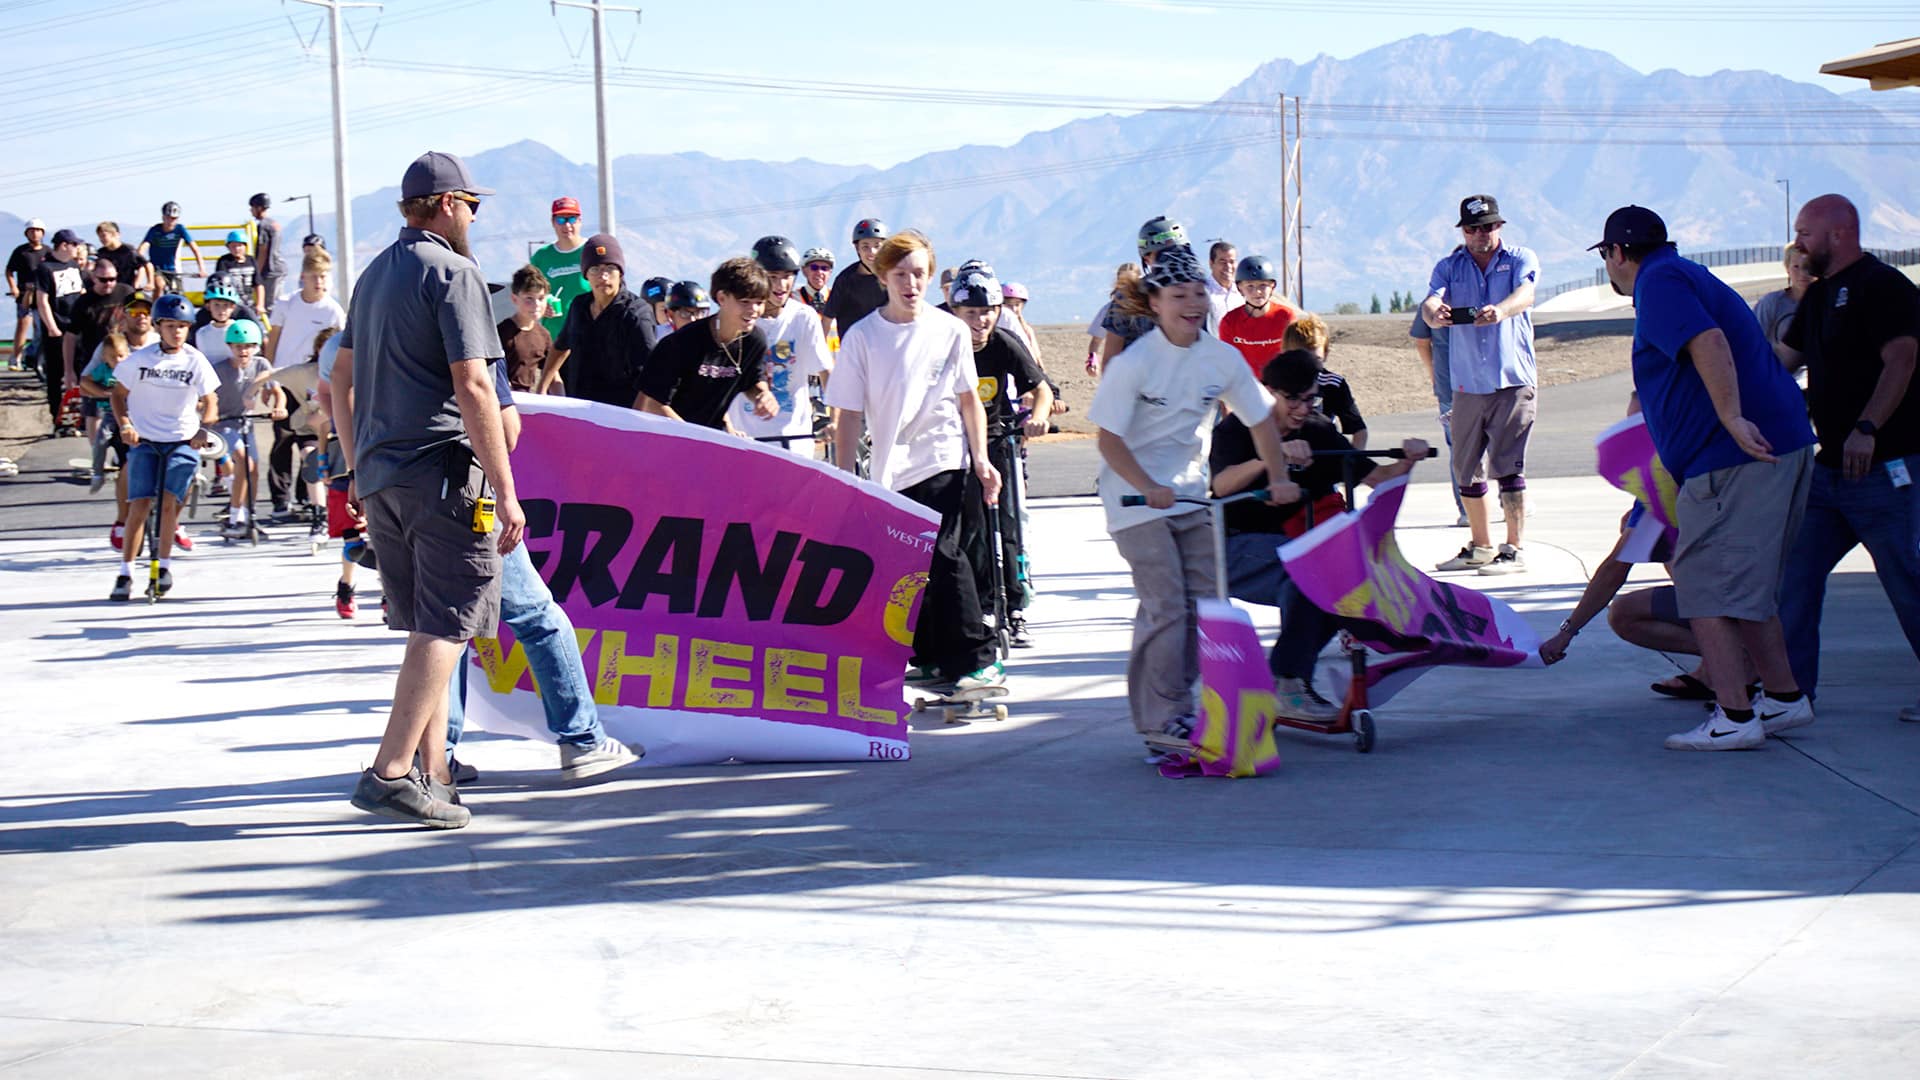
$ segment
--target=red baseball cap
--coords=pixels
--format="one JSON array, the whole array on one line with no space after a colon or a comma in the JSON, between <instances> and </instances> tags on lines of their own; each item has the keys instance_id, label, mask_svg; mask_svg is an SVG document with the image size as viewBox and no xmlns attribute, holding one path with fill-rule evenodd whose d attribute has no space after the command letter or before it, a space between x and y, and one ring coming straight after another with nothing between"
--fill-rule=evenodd
<instances>
[{"instance_id":1,"label":"red baseball cap","mask_svg":"<svg viewBox=\"0 0 1920 1080\"><path fill-rule=\"evenodd\" d=\"M550 216L556 217L563 215L580 215L581 211L578 201L572 197L561 197L554 200L551 206Z\"/></svg>"}]
</instances>

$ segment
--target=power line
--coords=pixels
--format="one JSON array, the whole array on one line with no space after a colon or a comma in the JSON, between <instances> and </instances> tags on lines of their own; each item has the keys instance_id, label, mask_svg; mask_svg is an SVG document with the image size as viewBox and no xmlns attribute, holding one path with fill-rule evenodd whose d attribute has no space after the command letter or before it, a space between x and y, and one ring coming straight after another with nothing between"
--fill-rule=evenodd
<instances>
[{"instance_id":1,"label":"power line","mask_svg":"<svg viewBox=\"0 0 1920 1080\"><path fill-rule=\"evenodd\" d=\"M1506 16L1542 21L1599 21L1723 23L1732 22L1763 22L1776 23L1891 22L1911 17L1911 3L1881 5L1857 2L1830 4L1769 3L1743 4L1580 3L1563 1L1521 12L1507 11ZM1181 17L1225 11L1274 13L1299 16L1334 15L1432 16L1432 6L1410 0L1347 0L1337 5L1311 0L1074 0L1079 3L1147 10Z\"/></svg>"}]
</instances>

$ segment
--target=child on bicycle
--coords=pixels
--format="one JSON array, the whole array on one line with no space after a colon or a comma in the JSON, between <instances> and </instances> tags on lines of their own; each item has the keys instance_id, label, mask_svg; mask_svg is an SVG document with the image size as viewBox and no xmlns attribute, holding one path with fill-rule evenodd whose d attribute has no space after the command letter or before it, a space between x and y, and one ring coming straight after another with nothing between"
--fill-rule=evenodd
<instances>
[{"instance_id":1,"label":"child on bicycle","mask_svg":"<svg viewBox=\"0 0 1920 1080\"><path fill-rule=\"evenodd\" d=\"M130 598L133 558L146 536L149 511L156 496L161 500L161 521L154 554L159 569L149 592L158 598L171 590L170 558L181 507L199 464L197 449L210 443L207 427L217 421L217 377L204 356L186 341L194 318L192 304L178 294L166 294L153 303L153 315L159 341L130 353L114 370L113 411L126 447L129 498L125 548L120 572L109 599L122 602Z\"/></svg>"},{"instance_id":2,"label":"child on bicycle","mask_svg":"<svg viewBox=\"0 0 1920 1080\"><path fill-rule=\"evenodd\" d=\"M1270 397L1236 350L1203 331L1211 309L1206 285L1207 270L1188 247L1182 245L1160 250L1141 282L1153 325L1110 363L1088 409L1088 418L1099 427L1098 446L1104 462L1098 482L1109 531L1131 570L1139 605L1127 673L1129 705L1134 726L1142 736L1186 739L1192 732L1198 667L1195 602L1214 593L1215 573L1210 514L1176 499L1204 499L1208 491L1207 455L1220 402L1245 421L1267 475L1271 502L1296 502L1299 489L1288 479ZM1124 496L1143 496L1144 505L1124 505ZM1163 757L1149 741L1149 760L1157 764Z\"/></svg>"}]
</instances>

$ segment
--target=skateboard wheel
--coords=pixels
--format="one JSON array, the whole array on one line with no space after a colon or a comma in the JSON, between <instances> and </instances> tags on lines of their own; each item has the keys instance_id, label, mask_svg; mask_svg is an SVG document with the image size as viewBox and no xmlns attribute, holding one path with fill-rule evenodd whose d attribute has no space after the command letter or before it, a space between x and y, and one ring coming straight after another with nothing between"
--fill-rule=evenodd
<instances>
[{"instance_id":1,"label":"skateboard wheel","mask_svg":"<svg viewBox=\"0 0 1920 1080\"><path fill-rule=\"evenodd\" d=\"M1004 705L995 705L993 708L993 715L996 721L1006 721L1009 716L1008 708Z\"/></svg>"},{"instance_id":2,"label":"skateboard wheel","mask_svg":"<svg viewBox=\"0 0 1920 1080\"><path fill-rule=\"evenodd\" d=\"M1352 720L1355 731L1354 737L1356 751L1362 754L1370 753L1374 746L1376 733L1375 725L1370 710L1357 710L1353 715Z\"/></svg>"}]
</instances>

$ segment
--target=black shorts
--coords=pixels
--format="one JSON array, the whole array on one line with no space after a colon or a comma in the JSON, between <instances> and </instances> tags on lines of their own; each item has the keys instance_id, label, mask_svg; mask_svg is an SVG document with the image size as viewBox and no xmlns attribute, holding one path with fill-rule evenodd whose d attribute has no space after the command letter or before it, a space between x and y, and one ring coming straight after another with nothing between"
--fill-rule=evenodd
<instances>
[{"instance_id":1,"label":"black shorts","mask_svg":"<svg viewBox=\"0 0 1920 1080\"><path fill-rule=\"evenodd\" d=\"M389 486L363 498L367 535L378 560L383 594L388 604L387 623L392 630L417 632L460 642L495 634L499 618L501 561L493 534L472 532L471 524L477 484L452 488L443 496L438 476L431 480Z\"/></svg>"}]
</instances>

